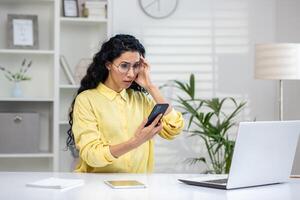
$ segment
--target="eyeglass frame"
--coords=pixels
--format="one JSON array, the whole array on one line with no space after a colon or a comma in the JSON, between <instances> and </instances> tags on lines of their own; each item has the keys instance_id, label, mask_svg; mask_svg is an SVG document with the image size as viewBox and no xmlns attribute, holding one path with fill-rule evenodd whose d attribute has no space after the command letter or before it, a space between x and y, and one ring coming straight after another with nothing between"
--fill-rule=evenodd
<instances>
[{"instance_id":1,"label":"eyeglass frame","mask_svg":"<svg viewBox=\"0 0 300 200\"><path fill-rule=\"evenodd\" d=\"M140 70L141 66L141 61L136 62L135 64L131 65L131 63L124 61L123 61L118 65L117 65L112 62L110 63L115 66L121 74L127 74L130 70L132 68L134 74L138 74ZM123 62L124 63L130 64L130 68L127 68L129 69L125 72L121 72L120 70L120 66ZM138 70L139 69L136 73L133 67L136 63L137 65L137 62L139 66Z\"/></svg>"}]
</instances>

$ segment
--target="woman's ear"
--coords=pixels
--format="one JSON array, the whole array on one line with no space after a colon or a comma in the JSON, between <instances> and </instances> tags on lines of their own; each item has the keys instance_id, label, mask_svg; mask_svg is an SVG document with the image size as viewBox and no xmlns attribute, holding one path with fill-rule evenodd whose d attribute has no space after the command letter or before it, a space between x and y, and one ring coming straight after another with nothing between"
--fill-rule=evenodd
<instances>
[{"instance_id":1,"label":"woman's ear","mask_svg":"<svg viewBox=\"0 0 300 200\"><path fill-rule=\"evenodd\" d=\"M105 66L107 69L108 70L110 71L111 67L111 63L107 62L106 61Z\"/></svg>"}]
</instances>

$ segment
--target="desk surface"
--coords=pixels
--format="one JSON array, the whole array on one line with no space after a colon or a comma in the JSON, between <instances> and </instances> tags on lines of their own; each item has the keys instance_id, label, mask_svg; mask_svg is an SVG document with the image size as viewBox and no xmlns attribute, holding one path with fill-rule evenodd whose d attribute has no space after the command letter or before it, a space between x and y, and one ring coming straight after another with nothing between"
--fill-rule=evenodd
<instances>
[{"instance_id":1,"label":"desk surface","mask_svg":"<svg viewBox=\"0 0 300 200\"><path fill-rule=\"evenodd\" d=\"M76 200L141 200L145 199L150 200L199 200L248 200L300 200L300 179L293 179L288 183L257 187L232 190L228 191L194 186L184 184L177 181L178 178L196 177L200 175L192 174L153 174L149 175L141 174L95 174L73 173L29 173L7 172L0 172L0 200L18 199L27 200L68 200L66 199ZM85 185L65 190L34 188L28 187L24 184L42 179L51 177L72 178L85 179ZM138 180L146 184L148 188L142 189L112 189L103 183L104 180L112 180L114 179L133 179Z\"/></svg>"}]
</instances>

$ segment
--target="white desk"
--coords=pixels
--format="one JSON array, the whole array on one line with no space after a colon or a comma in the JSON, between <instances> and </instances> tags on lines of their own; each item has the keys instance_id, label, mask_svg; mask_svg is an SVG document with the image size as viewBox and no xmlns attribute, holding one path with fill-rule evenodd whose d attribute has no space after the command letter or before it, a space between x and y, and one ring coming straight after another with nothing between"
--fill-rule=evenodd
<instances>
[{"instance_id":1,"label":"white desk","mask_svg":"<svg viewBox=\"0 0 300 200\"><path fill-rule=\"evenodd\" d=\"M300 179L292 179L289 183L241 189L227 191L187 185L178 182L177 179L182 178L200 176L193 174L154 174L150 175L138 174L96 174L62 173L26 173L0 172L0 200L7 200L58 200L132 200L169 200L226 200L300 200ZM46 189L26 187L25 184L31 182L50 177L52 176L64 178L80 178L85 180L85 185L66 190ZM133 179L138 180L146 184L148 188L142 189L112 189L103 183L104 180L111 180L113 179Z\"/></svg>"}]
</instances>

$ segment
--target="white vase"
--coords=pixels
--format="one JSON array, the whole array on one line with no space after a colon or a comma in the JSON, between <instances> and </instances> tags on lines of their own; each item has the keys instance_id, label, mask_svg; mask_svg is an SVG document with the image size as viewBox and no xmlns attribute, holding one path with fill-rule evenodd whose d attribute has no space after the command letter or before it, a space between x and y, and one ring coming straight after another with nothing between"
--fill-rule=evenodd
<instances>
[{"instance_id":1,"label":"white vase","mask_svg":"<svg viewBox=\"0 0 300 200\"><path fill-rule=\"evenodd\" d=\"M12 97L17 98L19 98L23 96L23 94L20 84L20 82L14 82L14 84L12 90Z\"/></svg>"}]
</instances>

